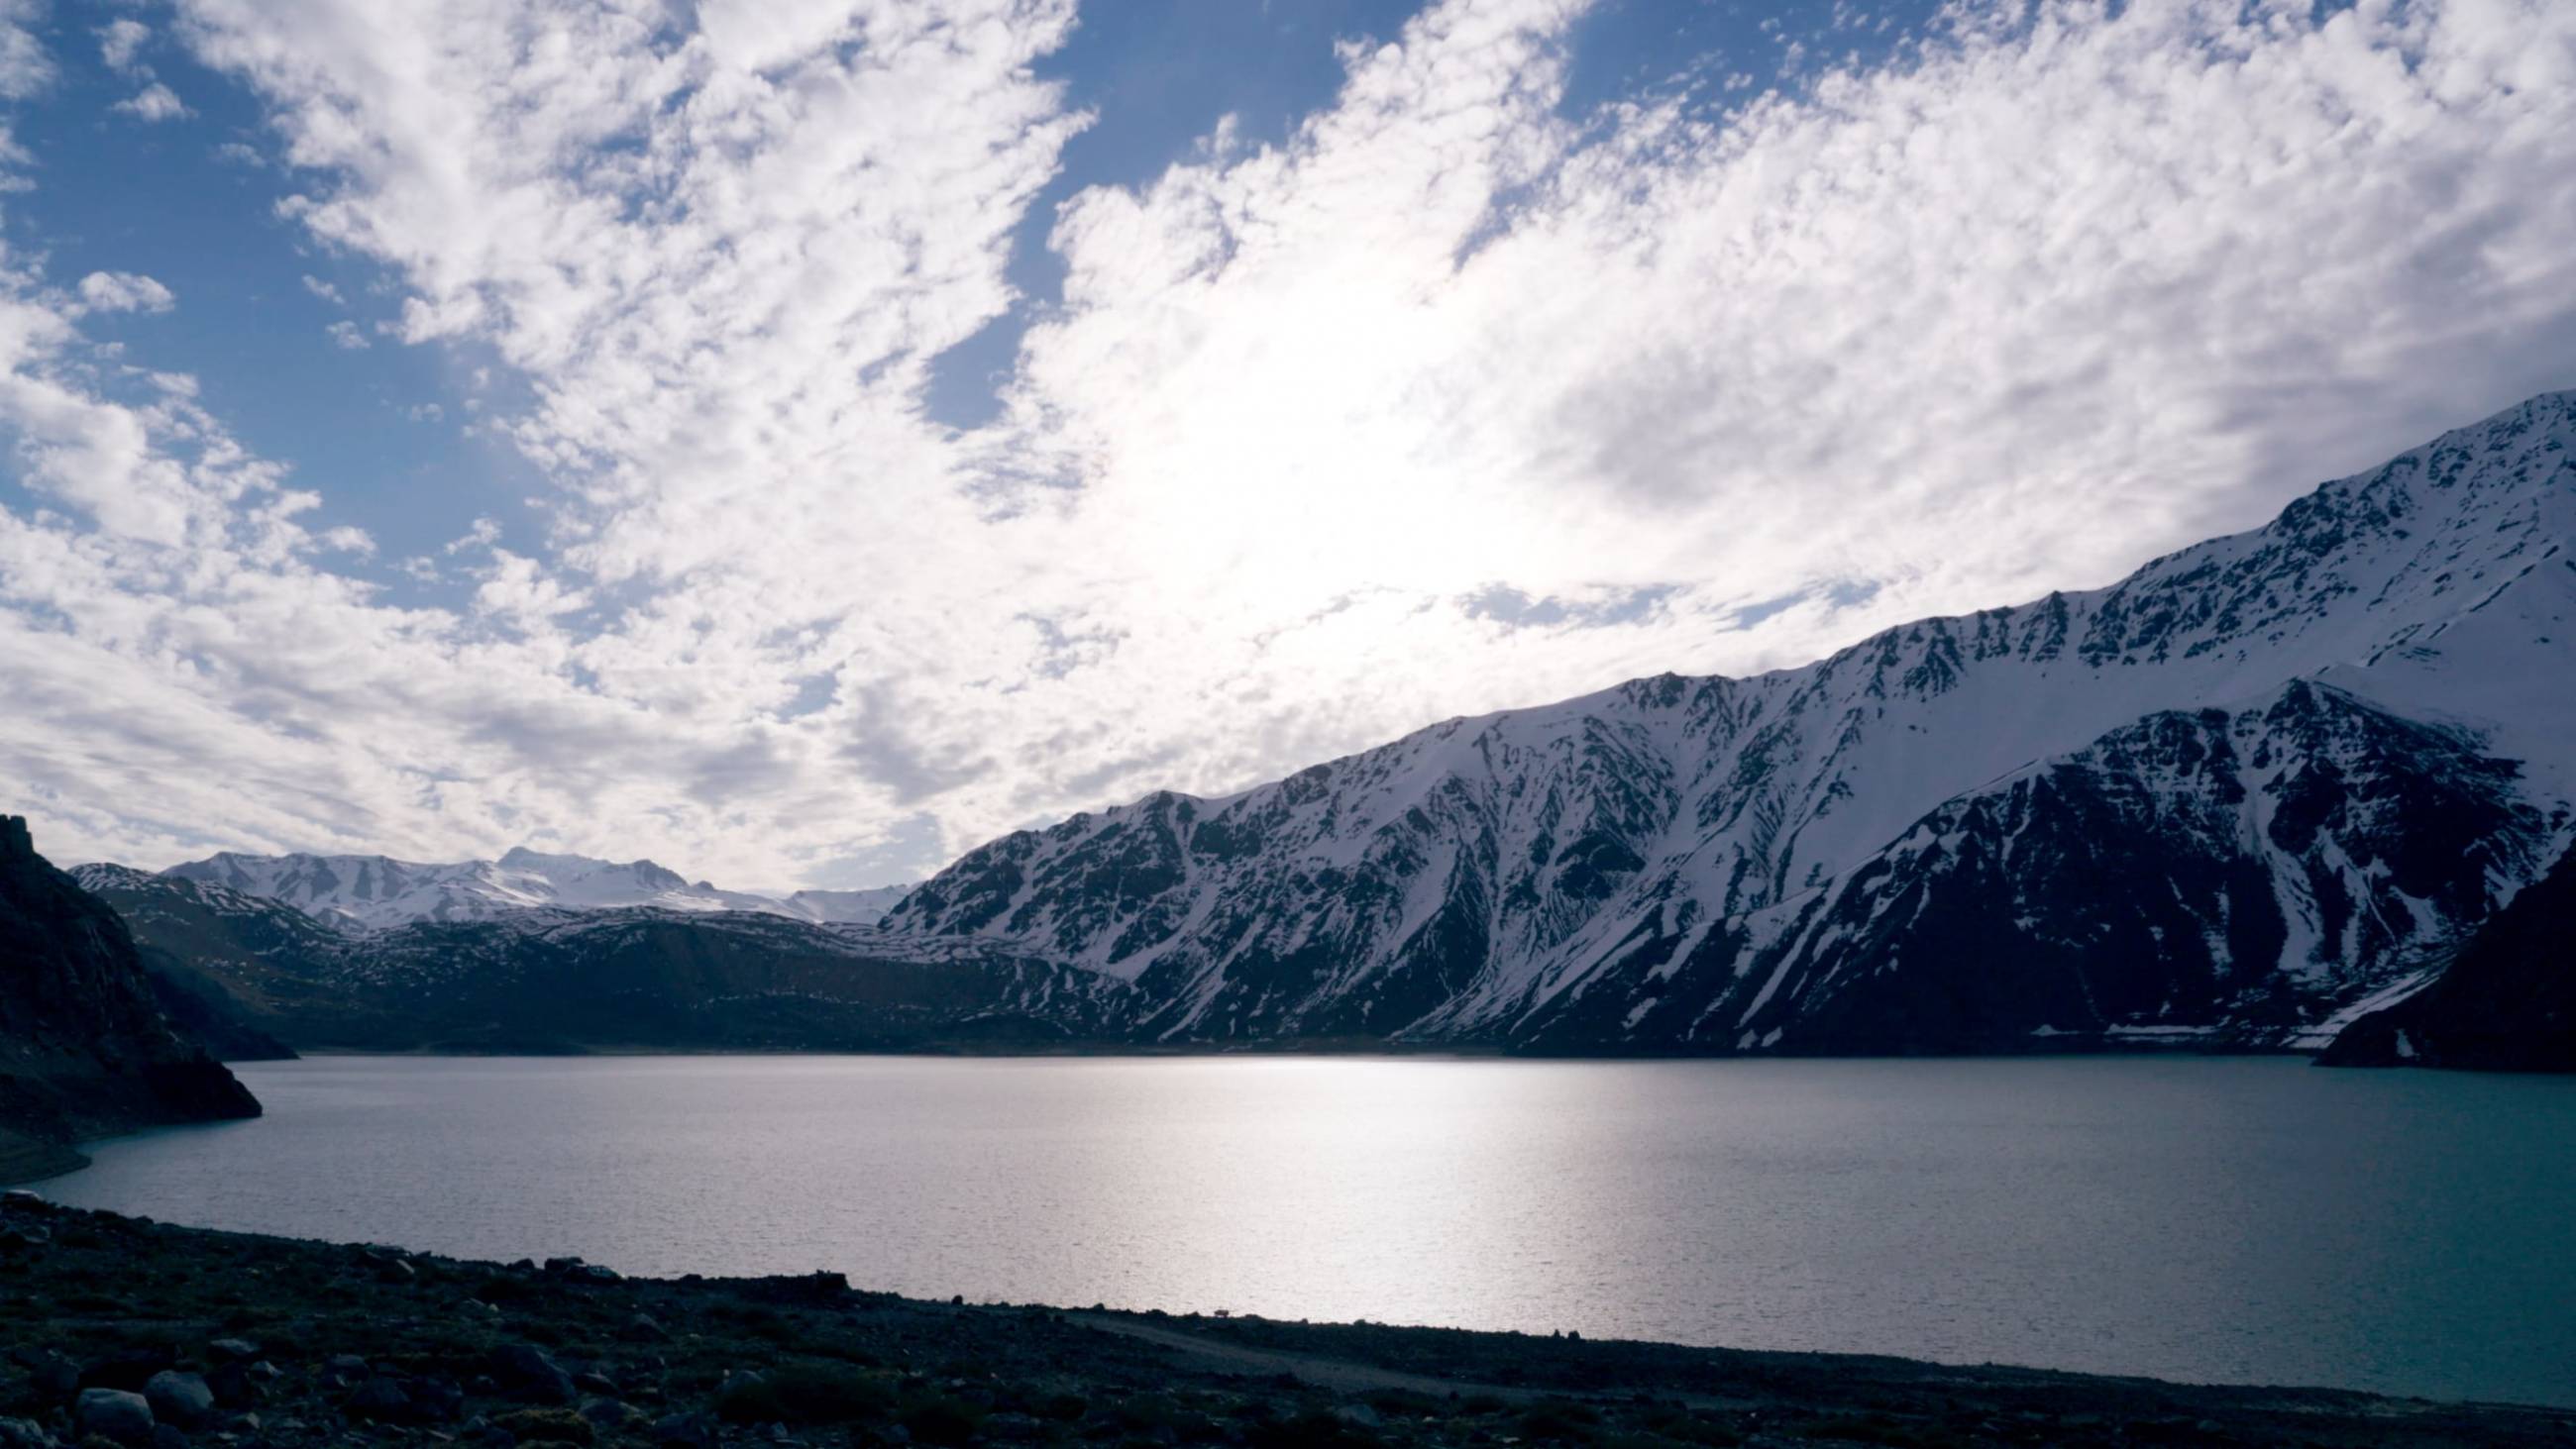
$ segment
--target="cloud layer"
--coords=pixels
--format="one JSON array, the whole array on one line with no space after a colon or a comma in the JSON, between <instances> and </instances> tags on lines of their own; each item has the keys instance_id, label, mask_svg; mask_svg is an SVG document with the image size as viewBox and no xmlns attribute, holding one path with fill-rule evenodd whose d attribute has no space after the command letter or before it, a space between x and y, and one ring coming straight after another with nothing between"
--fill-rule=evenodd
<instances>
[{"instance_id":1,"label":"cloud layer","mask_svg":"<svg viewBox=\"0 0 2576 1449\"><path fill-rule=\"evenodd\" d=\"M1560 101L1578 0L1437 4L1386 45L1346 47L1343 93L1278 146L1244 147L1222 126L1146 187L1081 191L1051 222L1067 281L1029 331L994 425L962 434L926 420L919 401L939 357L1009 309L1008 239L1087 117L1033 69L1079 22L1070 0L947 0L933 5L701 3L685 27L661 4L184 0L170 37L254 92L305 184L291 218L314 243L383 270L402 295L401 343L491 350L526 390L491 423L544 471L549 535L515 540L478 528L424 569L466 571L471 597L449 609L395 607L369 578L368 539L300 527L315 495L370 479L292 479L242 452L176 379L99 349L84 313L172 302L109 272L58 290L22 259L0 316L0 404L33 505L0 510L1 777L23 781L63 852L159 863L212 843L464 856L531 839L753 884L844 884L918 868L994 832L1159 787L1228 790L1450 715L1545 700L1654 670L1742 670L1796 662L1890 621L2095 583L2576 371L2576 12L2548 0L2256 7L2172 0L1961 15L1889 64L1718 108L1685 94L1570 115Z\"/></svg>"}]
</instances>

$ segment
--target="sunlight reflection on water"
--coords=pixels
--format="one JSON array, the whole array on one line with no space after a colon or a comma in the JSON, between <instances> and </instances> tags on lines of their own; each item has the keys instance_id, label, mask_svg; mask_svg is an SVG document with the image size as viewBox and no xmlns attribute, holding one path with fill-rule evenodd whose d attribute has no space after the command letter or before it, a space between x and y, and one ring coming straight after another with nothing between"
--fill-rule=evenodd
<instances>
[{"instance_id":1,"label":"sunlight reflection on water","mask_svg":"<svg viewBox=\"0 0 2576 1449\"><path fill-rule=\"evenodd\" d=\"M2198 1380L2318 1383L2440 1396L2576 1403L2576 1246L2560 1216L2576 1195L2576 1081L2428 1073L2326 1072L2278 1058L1604 1063L1312 1057L1060 1059L643 1057L574 1059L326 1058L240 1068L271 1114L255 1122L99 1143L94 1168L44 1186L59 1199L203 1225L410 1246L489 1259L572 1253L637 1274L845 1271L857 1285L912 1294L1443 1324L2031 1364Z\"/></svg>"}]
</instances>

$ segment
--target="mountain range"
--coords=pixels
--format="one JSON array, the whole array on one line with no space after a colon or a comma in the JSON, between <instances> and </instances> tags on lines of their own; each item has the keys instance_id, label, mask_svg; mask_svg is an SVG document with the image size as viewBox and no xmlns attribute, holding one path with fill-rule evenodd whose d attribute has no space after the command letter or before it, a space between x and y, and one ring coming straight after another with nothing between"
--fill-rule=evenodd
<instances>
[{"instance_id":1,"label":"mountain range","mask_svg":"<svg viewBox=\"0 0 2576 1449\"><path fill-rule=\"evenodd\" d=\"M569 854L546 854L519 847L496 859L425 865L378 855L252 855L227 852L172 867L164 873L290 904L327 923L365 931L421 921L479 920L533 908L605 909L643 906L693 912L743 911L778 915L818 923L870 923L882 916L909 887L897 885L865 890L804 890L782 898L695 883L647 859L618 863Z\"/></svg>"},{"instance_id":2,"label":"mountain range","mask_svg":"<svg viewBox=\"0 0 2576 1449\"><path fill-rule=\"evenodd\" d=\"M2576 822L2576 393L2541 397L2298 499L2266 526L2161 557L2112 587L1893 628L1811 665L1748 678L1659 676L1551 706L1460 720L1224 798L1166 793L983 845L908 895L883 924L892 933L969 937L1133 982L1147 1010L1135 1034L1166 1043L1346 1037L1576 1051L1964 1051L2136 1038L2309 1046L2432 979L2456 943L2564 851Z\"/></svg>"},{"instance_id":3,"label":"mountain range","mask_svg":"<svg viewBox=\"0 0 2576 1449\"><path fill-rule=\"evenodd\" d=\"M2110 587L1895 627L1810 665L1749 677L1659 675L1558 704L1458 720L1222 798L1165 792L981 845L864 924L880 903L728 893L657 867L514 851L497 861L421 867L379 857L217 856L160 873L83 868L160 959L228 984L257 1028L303 1043L386 1029L424 1039L678 1041L707 1021L722 1040L793 1044L798 1001L867 1002L832 1040L998 1039L1187 1045L1370 1043L1576 1053L1967 1052L2169 1044L2319 1049L2358 1020L2389 1026L2576 836L2576 392L2546 395L2305 495L2265 526L2163 556ZM901 991L937 998L892 1025Z\"/></svg>"},{"instance_id":4,"label":"mountain range","mask_svg":"<svg viewBox=\"0 0 2576 1449\"><path fill-rule=\"evenodd\" d=\"M865 925L813 923L771 912L639 907L530 907L450 919L417 919L366 931L314 916L287 902L188 876L94 863L73 868L72 878L129 922L154 973L191 989L214 986L221 1002L202 1003L192 1023L209 1041L284 1039L303 1049L550 1052L601 1047L860 1051L1112 1039L1131 1015L1127 985L1083 970L1023 959L981 942L894 938Z\"/></svg>"}]
</instances>

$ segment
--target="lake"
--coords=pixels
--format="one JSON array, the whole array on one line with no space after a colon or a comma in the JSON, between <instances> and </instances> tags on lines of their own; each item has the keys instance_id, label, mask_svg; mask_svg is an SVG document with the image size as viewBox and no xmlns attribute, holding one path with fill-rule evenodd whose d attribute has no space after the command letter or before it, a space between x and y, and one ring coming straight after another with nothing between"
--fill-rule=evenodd
<instances>
[{"instance_id":1,"label":"lake","mask_svg":"<svg viewBox=\"0 0 2576 1449\"><path fill-rule=\"evenodd\" d=\"M2322 1070L2288 1059L2077 1058L1932 1061L1549 1062L1329 1057L975 1059L694 1056L560 1059L322 1058L237 1068L270 1113L254 1122L159 1132L94 1144L95 1166L41 1187L55 1199L197 1225L403 1246L490 1259L573 1254L635 1274L845 1271L854 1285L912 1295L1448 1325L2025 1364L2188 1380L2332 1385L2440 1397L2576 1404L2576 1079Z\"/></svg>"}]
</instances>

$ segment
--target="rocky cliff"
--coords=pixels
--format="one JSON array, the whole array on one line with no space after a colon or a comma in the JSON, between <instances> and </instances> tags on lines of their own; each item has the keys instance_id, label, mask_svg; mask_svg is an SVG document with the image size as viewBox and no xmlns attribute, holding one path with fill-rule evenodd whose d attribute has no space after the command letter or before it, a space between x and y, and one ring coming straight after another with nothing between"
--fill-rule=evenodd
<instances>
[{"instance_id":1,"label":"rocky cliff","mask_svg":"<svg viewBox=\"0 0 2576 1449\"><path fill-rule=\"evenodd\" d=\"M164 1013L130 933L117 914L36 853L25 819L0 815L0 1138L0 1158L19 1176L78 1164L65 1149L72 1141L154 1125L257 1116L261 1108L248 1091Z\"/></svg>"}]
</instances>

